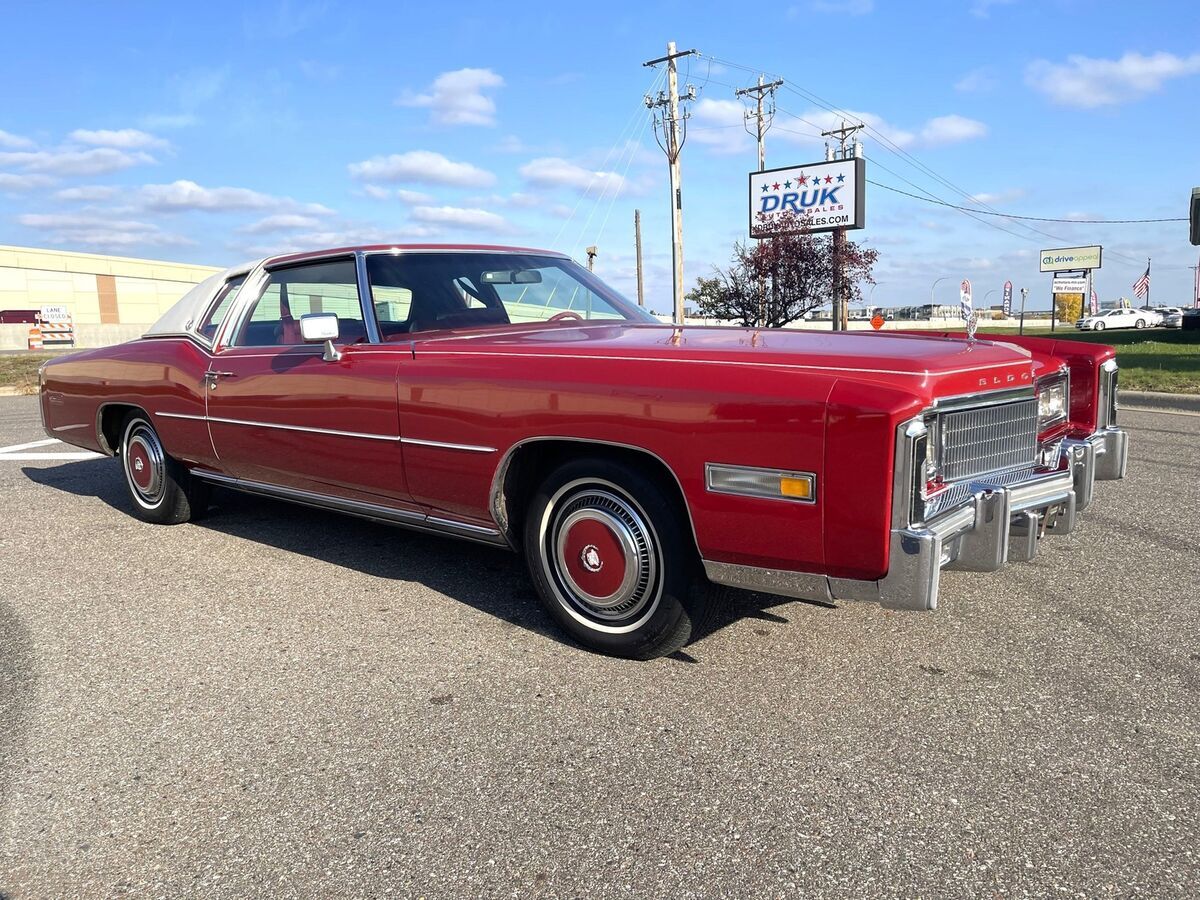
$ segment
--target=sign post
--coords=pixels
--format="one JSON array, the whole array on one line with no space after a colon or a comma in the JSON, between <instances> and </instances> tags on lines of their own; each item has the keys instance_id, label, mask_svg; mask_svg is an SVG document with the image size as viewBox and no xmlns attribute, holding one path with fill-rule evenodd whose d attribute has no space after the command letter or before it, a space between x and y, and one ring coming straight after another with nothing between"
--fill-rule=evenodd
<instances>
[{"instance_id":1,"label":"sign post","mask_svg":"<svg viewBox=\"0 0 1200 900\"><path fill-rule=\"evenodd\" d=\"M1098 245L1051 249L1042 251L1040 255L1040 271L1044 273L1054 273L1051 309L1051 331L1055 330L1057 322L1057 299L1060 294L1080 294L1081 313L1083 300L1088 296L1091 285L1091 272L1102 266L1102 247ZM1066 280L1072 281L1071 289L1060 288L1059 283ZM1074 277L1065 280L1059 273Z\"/></svg>"}]
</instances>

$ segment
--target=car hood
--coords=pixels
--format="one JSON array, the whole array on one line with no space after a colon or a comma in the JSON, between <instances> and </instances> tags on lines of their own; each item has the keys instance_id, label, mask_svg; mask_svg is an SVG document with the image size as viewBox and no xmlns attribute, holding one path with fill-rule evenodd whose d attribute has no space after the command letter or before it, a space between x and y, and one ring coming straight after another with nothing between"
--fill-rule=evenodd
<instances>
[{"instance_id":1,"label":"car hood","mask_svg":"<svg viewBox=\"0 0 1200 900\"><path fill-rule=\"evenodd\" d=\"M957 337L857 332L819 332L785 329L751 329L735 327L663 326L619 323L575 326L522 326L484 331L437 332L426 337L414 336L414 353L538 356L696 362L786 370L801 370L895 384L899 380L938 395L1031 385L1033 368L1030 352L1022 348L988 340L970 341Z\"/></svg>"}]
</instances>

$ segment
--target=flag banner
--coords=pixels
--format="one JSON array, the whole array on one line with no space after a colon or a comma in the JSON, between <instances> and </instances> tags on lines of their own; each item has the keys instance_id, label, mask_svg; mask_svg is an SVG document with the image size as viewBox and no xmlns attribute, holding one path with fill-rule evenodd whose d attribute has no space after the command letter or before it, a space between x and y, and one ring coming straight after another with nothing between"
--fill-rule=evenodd
<instances>
[{"instance_id":1,"label":"flag banner","mask_svg":"<svg viewBox=\"0 0 1200 900\"><path fill-rule=\"evenodd\" d=\"M1150 266L1149 262L1143 275L1132 285L1135 295L1142 299L1146 299L1150 290Z\"/></svg>"},{"instance_id":2,"label":"flag banner","mask_svg":"<svg viewBox=\"0 0 1200 900\"><path fill-rule=\"evenodd\" d=\"M1090 294L1090 314L1094 316L1098 314L1099 310L1099 305L1098 296L1096 291L1093 287Z\"/></svg>"},{"instance_id":3,"label":"flag banner","mask_svg":"<svg viewBox=\"0 0 1200 900\"><path fill-rule=\"evenodd\" d=\"M1005 318L1010 318L1012 302L1012 281L1006 281L1003 290L1002 311Z\"/></svg>"}]
</instances>

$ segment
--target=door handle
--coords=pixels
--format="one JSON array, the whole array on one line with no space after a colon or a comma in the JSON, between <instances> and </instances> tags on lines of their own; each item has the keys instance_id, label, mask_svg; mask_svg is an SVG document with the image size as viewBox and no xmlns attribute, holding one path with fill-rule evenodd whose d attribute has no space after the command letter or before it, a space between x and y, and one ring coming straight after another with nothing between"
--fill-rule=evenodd
<instances>
[{"instance_id":1,"label":"door handle","mask_svg":"<svg viewBox=\"0 0 1200 900\"><path fill-rule=\"evenodd\" d=\"M208 388L212 390L216 388L218 383L218 379L222 377L236 377L236 373L225 371L210 371L205 373L205 382Z\"/></svg>"}]
</instances>

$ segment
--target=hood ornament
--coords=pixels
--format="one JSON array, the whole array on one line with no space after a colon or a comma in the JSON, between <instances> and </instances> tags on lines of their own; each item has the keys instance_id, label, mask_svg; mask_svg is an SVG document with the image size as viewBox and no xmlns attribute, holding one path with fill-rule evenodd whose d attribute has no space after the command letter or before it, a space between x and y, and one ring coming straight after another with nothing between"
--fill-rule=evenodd
<instances>
[{"instance_id":1,"label":"hood ornament","mask_svg":"<svg viewBox=\"0 0 1200 900\"><path fill-rule=\"evenodd\" d=\"M968 341L973 343L976 339L975 335L977 330L979 317L978 312L973 312L966 316L966 328Z\"/></svg>"}]
</instances>

